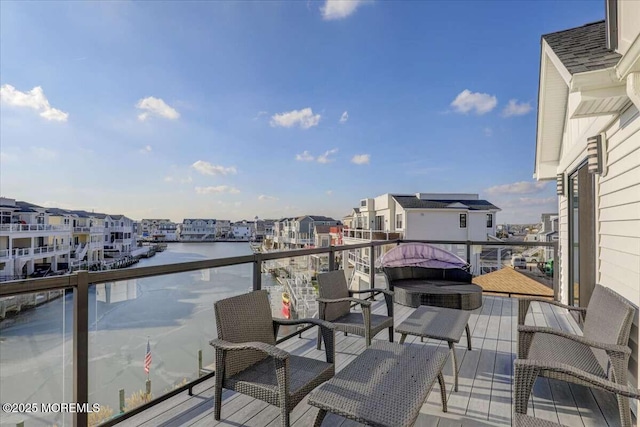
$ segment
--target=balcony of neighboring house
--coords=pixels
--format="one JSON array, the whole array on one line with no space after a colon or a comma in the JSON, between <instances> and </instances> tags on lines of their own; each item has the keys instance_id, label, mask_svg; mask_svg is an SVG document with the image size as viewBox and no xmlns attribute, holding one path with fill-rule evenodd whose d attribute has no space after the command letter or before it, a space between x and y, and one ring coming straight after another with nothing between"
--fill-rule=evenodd
<instances>
[{"instance_id":1,"label":"balcony of neighboring house","mask_svg":"<svg viewBox=\"0 0 640 427\"><path fill-rule=\"evenodd\" d=\"M14 258L37 257L39 256L44 257L63 254L69 252L70 248L68 245L45 245L37 247L12 248L11 250L7 249L0 250L0 258Z\"/></svg>"},{"instance_id":2,"label":"balcony of neighboring house","mask_svg":"<svg viewBox=\"0 0 640 427\"><path fill-rule=\"evenodd\" d=\"M364 247L361 243L357 245L289 251L115 271L83 272L53 278L6 282L0 288L0 314L26 307L35 300L29 292L48 292L73 289L73 303L63 305L60 300L47 303L60 310L41 310L53 327L68 320L63 308L72 309L74 321L65 337L72 343L73 358L48 343L46 361L35 351L39 341L53 343L51 335L41 331L42 323L34 323L27 353L5 355L0 377L5 383L28 371L29 376L54 377L55 387L43 386L41 382L26 382L2 397L11 402L52 401L67 389L67 401L97 403L101 406L100 416L89 420L86 412L7 415L7 425L44 423L48 425L182 425L205 426L222 424L263 426L280 425L280 409L242 394L222 390L222 421L215 422L213 410L215 376L214 353L206 343L216 336L212 313L209 327L193 316L199 294L211 289L212 271L245 265L254 273L244 279L242 294L248 289L263 289L261 264L270 260L300 258L317 255L327 256L330 269L335 269L344 252ZM513 364L518 348L518 300L510 297L525 292L552 298L558 287L557 273L548 286L537 288L527 282L529 273L516 271L503 263L504 274L494 286L485 279L482 307L470 312L469 327L472 349L468 349L464 338L454 346L459 375L459 390L454 392L451 355L443 370L448 412L442 410L440 389L436 384L421 408L416 425L450 425L511 426L513 413ZM571 425L619 425L615 395L556 380L539 378L533 390L529 413L543 419ZM317 329L307 326L300 329L281 328L277 337L277 347L291 354L319 359L324 358L324 349L316 350ZM579 334L581 329L570 314L556 307L533 303L526 323L553 327ZM365 339L352 334L335 333L335 370L340 372L365 350ZM291 426L312 426L318 410L304 400L291 411ZM404 345L449 349L442 341L409 336ZM359 261L369 264L372 280L371 287L386 288L386 280L375 267L373 256ZM186 332L178 334L149 334L153 327L180 324ZM415 309L394 303L395 326L404 321ZM388 307L379 295L371 301L371 314L385 314ZM503 242L452 242L464 245L495 247L509 245ZM366 248L395 246L403 241L371 241ZM329 414L322 425L344 425L344 418ZM145 350L153 353L149 374L143 370ZM157 306L166 292L165 304L178 304L180 310L168 310L165 305ZM282 301L275 289L270 289L273 303L280 307ZM19 328L26 331L32 322L27 316ZM375 336L374 341L387 339L386 331ZM557 251L557 243L547 243L553 251ZM466 250L475 263L474 250ZM6 340L14 344L12 335L6 334ZM185 296L175 301L176 291ZM106 383L99 375L109 375ZM165 280L180 275L180 280ZM205 304L212 311L211 300ZM365 393L357 399L368 399ZM150 288L154 292L139 292Z\"/></svg>"},{"instance_id":3,"label":"balcony of neighboring house","mask_svg":"<svg viewBox=\"0 0 640 427\"><path fill-rule=\"evenodd\" d=\"M402 231L396 231L392 232L383 230L368 229L356 228L351 228L343 227L343 239L361 240L370 241L374 241L391 240L402 239L404 234Z\"/></svg>"},{"instance_id":4,"label":"balcony of neighboring house","mask_svg":"<svg viewBox=\"0 0 640 427\"><path fill-rule=\"evenodd\" d=\"M77 227L73 227L73 233L76 234L103 234L104 232L104 227L98 226L75 226Z\"/></svg>"},{"instance_id":5,"label":"balcony of neighboring house","mask_svg":"<svg viewBox=\"0 0 640 427\"><path fill-rule=\"evenodd\" d=\"M37 224L2 224L0 227L0 235L7 236L16 233L23 234L26 236L30 234L37 234L42 235L44 231L46 234L67 233L71 231L71 226L67 225L38 224Z\"/></svg>"}]
</instances>

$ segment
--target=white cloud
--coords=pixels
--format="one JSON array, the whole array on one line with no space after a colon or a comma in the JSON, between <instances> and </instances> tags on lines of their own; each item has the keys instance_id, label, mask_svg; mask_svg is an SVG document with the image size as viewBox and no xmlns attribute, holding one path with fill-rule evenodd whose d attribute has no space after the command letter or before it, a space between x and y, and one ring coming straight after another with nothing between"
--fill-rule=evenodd
<instances>
[{"instance_id":1,"label":"white cloud","mask_svg":"<svg viewBox=\"0 0 640 427\"><path fill-rule=\"evenodd\" d=\"M264 195L260 195L258 198L258 200L263 201L274 201L278 200L278 198L273 196Z\"/></svg>"},{"instance_id":2,"label":"white cloud","mask_svg":"<svg viewBox=\"0 0 640 427\"><path fill-rule=\"evenodd\" d=\"M346 123L348 120L349 116L347 111L345 111L341 116L339 123Z\"/></svg>"},{"instance_id":3,"label":"white cloud","mask_svg":"<svg viewBox=\"0 0 640 427\"><path fill-rule=\"evenodd\" d=\"M58 157L58 153L52 150L46 148L40 147L31 147L30 151L32 156L33 156L41 160L52 160L57 158Z\"/></svg>"},{"instance_id":4,"label":"white cloud","mask_svg":"<svg viewBox=\"0 0 640 427\"><path fill-rule=\"evenodd\" d=\"M326 193L329 197L330 196L333 194L333 190L327 190Z\"/></svg>"},{"instance_id":5,"label":"white cloud","mask_svg":"<svg viewBox=\"0 0 640 427\"><path fill-rule=\"evenodd\" d=\"M507 105L502 112L503 117L518 116L525 115L531 111L532 107L529 102L524 102L520 103L515 99L510 99Z\"/></svg>"},{"instance_id":6,"label":"white cloud","mask_svg":"<svg viewBox=\"0 0 640 427\"><path fill-rule=\"evenodd\" d=\"M267 115L269 114L265 111L259 111L255 117L254 116L253 120L257 120L263 116Z\"/></svg>"},{"instance_id":7,"label":"white cloud","mask_svg":"<svg viewBox=\"0 0 640 427\"><path fill-rule=\"evenodd\" d=\"M219 185L221 186L195 187L196 193L201 194L219 194L223 193L234 194L241 193L238 189L224 185Z\"/></svg>"},{"instance_id":8,"label":"white cloud","mask_svg":"<svg viewBox=\"0 0 640 427\"><path fill-rule=\"evenodd\" d=\"M347 17L353 13L364 2L361 0L326 0L325 4L321 8L322 15L325 20L333 20L342 19Z\"/></svg>"},{"instance_id":9,"label":"white cloud","mask_svg":"<svg viewBox=\"0 0 640 427\"><path fill-rule=\"evenodd\" d=\"M223 175L236 174L237 172L235 166L227 167L212 164L205 161L199 160L192 164L193 168L200 173L204 175Z\"/></svg>"},{"instance_id":10,"label":"white cloud","mask_svg":"<svg viewBox=\"0 0 640 427\"><path fill-rule=\"evenodd\" d=\"M368 154L358 154L360 155L355 155L351 160L352 163L360 165L365 164L369 164L370 160L370 155Z\"/></svg>"},{"instance_id":11,"label":"white cloud","mask_svg":"<svg viewBox=\"0 0 640 427\"><path fill-rule=\"evenodd\" d=\"M270 124L273 128L279 126L289 128L293 127L297 125L303 129L309 129L310 127L317 126L321 118L321 114L313 114L312 108L305 108L301 110L294 110L273 115L271 118Z\"/></svg>"},{"instance_id":12,"label":"white cloud","mask_svg":"<svg viewBox=\"0 0 640 427\"><path fill-rule=\"evenodd\" d=\"M0 87L0 99L8 105L16 107L26 107L40 112L40 116L50 121L57 121L66 122L68 118L69 114L50 106L49 102L45 96L42 88L38 86L27 92L22 92L8 84L6 84Z\"/></svg>"},{"instance_id":13,"label":"white cloud","mask_svg":"<svg viewBox=\"0 0 640 427\"><path fill-rule=\"evenodd\" d=\"M301 154L296 154L296 160L299 161L313 161L315 158L306 150Z\"/></svg>"},{"instance_id":14,"label":"white cloud","mask_svg":"<svg viewBox=\"0 0 640 427\"><path fill-rule=\"evenodd\" d=\"M542 206L555 205L558 201L557 197L538 198L524 197L520 197L515 199L509 200L501 204L500 206L506 208L519 208L535 206Z\"/></svg>"},{"instance_id":15,"label":"white cloud","mask_svg":"<svg viewBox=\"0 0 640 427\"><path fill-rule=\"evenodd\" d=\"M485 127L483 130L485 136L487 137L491 137L493 135L493 131L492 128L488 127Z\"/></svg>"},{"instance_id":16,"label":"white cloud","mask_svg":"<svg viewBox=\"0 0 640 427\"><path fill-rule=\"evenodd\" d=\"M493 195L506 194L532 194L542 192L549 182L541 181L535 182L523 181L519 182L491 187L485 190L489 194Z\"/></svg>"},{"instance_id":17,"label":"white cloud","mask_svg":"<svg viewBox=\"0 0 640 427\"><path fill-rule=\"evenodd\" d=\"M455 111L459 113L467 113L474 110L476 114L481 115L485 114L493 110L497 104L497 97L484 93L472 92L466 89L459 94L451 104Z\"/></svg>"},{"instance_id":18,"label":"white cloud","mask_svg":"<svg viewBox=\"0 0 640 427\"><path fill-rule=\"evenodd\" d=\"M193 180L191 176L187 176L186 178L181 178L179 179L174 176L170 175L169 175L164 178L165 183L166 182L178 182L182 184L188 184L193 182Z\"/></svg>"},{"instance_id":19,"label":"white cloud","mask_svg":"<svg viewBox=\"0 0 640 427\"><path fill-rule=\"evenodd\" d=\"M0 163L5 163L12 162L17 159L17 156L5 152L1 152L0 150Z\"/></svg>"},{"instance_id":20,"label":"white cloud","mask_svg":"<svg viewBox=\"0 0 640 427\"><path fill-rule=\"evenodd\" d=\"M152 116L158 116L173 120L178 119L180 116L179 112L167 104L162 99L151 96L146 98L140 99L136 105L137 108L145 111L138 115L138 120L143 121Z\"/></svg>"},{"instance_id":21,"label":"white cloud","mask_svg":"<svg viewBox=\"0 0 640 427\"><path fill-rule=\"evenodd\" d=\"M146 145L145 147L139 150L140 153L145 154L150 153L152 151L152 147L150 145Z\"/></svg>"},{"instance_id":22,"label":"white cloud","mask_svg":"<svg viewBox=\"0 0 640 427\"><path fill-rule=\"evenodd\" d=\"M338 149L333 149L327 151L323 154L317 157L317 161L320 163L325 164L331 162L332 162L336 159L329 158L329 156L338 152Z\"/></svg>"}]
</instances>

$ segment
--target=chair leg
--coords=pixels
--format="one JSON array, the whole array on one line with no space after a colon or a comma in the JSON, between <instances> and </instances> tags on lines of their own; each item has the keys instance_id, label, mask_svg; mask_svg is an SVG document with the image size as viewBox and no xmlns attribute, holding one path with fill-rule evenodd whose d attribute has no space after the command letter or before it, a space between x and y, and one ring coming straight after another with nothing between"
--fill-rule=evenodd
<instances>
[{"instance_id":1,"label":"chair leg","mask_svg":"<svg viewBox=\"0 0 640 427\"><path fill-rule=\"evenodd\" d=\"M221 398L222 388L217 385L216 385L215 389L214 404L214 416L215 420L219 421L221 418Z\"/></svg>"},{"instance_id":2,"label":"chair leg","mask_svg":"<svg viewBox=\"0 0 640 427\"><path fill-rule=\"evenodd\" d=\"M455 351L455 347L453 342L448 342L449 348L452 355L452 361L454 377L454 391L457 392L458 390L458 377L457 360Z\"/></svg>"},{"instance_id":3,"label":"chair leg","mask_svg":"<svg viewBox=\"0 0 640 427\"><path fill-rule=\"evenodd\" d=\"M321 350L321 345L322 337L321 328L319 327L317 327L317 350Z\"/></svg>"},{"instance_id":4,"label":"chair leg","mask_svg":"<svg viewBox=\"0 0 640 427\"><path fill-rule=\"evenodd\" d=\"M326 415L326 411L321 409L320 409L318 413L314 423L314 427L321 427L323 420L324 419Z\"/></svg>"},{"instance_id":5,"label":"chair leg","mask_svg":"<svg viewBox=\"0 0 640 427\"><path fill-rule=\"evenodd\" d=\"M281 426L284 427L290 427L290 415L288 407L288 405L284 404L281 407Z\"/></svg>"},{"instance_id":6,"label":"chair leg","mask_svg":"<svg viewBox=\"0 0 640 427\"><path fill-rule=\"evenodd\" d=\"M389 327L388 329L389 335L389 342L394 342L394 329L393 327Z\"/></svg>"},{"instance_id":7,"label":"chair leg","mask_svg":"<svg viewBox=\"0 0 640 427\"><path fill-rule=\"evenodd\" d=\"M441 371L438 375L438 380L440 388L442 403L443 408L443 412L447 412L448 411L447 406L447 400L445 384L442 373Z\"/></svg>"},{"instance_id":8,"label":"chair leg","mask_svg":"<svg viewBox=\"0 0 640 427\"><path fill-rule=\"evenodd\" d=\"M618 402L619 411L621 422L621 427L629 427L633 426L630 411L629 398L618 394L616 395Z\"/></svg>"},{"instance_id":9,"label":"chair leg","mask_svg":"<svg viewBox=\"0 0 640 427\"><path fill-rule=\"evenodd\" d=\"M468 324L465 327L465 329L467 337L468 350L470 351L472 350L471 343L471 335L470 330Z\"/></svg>"}]
</instances>

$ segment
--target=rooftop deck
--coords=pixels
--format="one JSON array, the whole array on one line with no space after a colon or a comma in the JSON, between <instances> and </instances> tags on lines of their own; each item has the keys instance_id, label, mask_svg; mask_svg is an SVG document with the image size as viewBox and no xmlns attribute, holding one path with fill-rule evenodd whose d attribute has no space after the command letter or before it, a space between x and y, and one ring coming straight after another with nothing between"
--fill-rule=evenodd
<instances>
[{"instance_id":1,"label":"rooftop deck","mask_svg":"<svg viewBox=\"0 0 640 427\"><path fill-rule=\"evenodd\" d=\"M448 397L448 413L443 413L439 401L439 394L435 389L422 407L416 426L510 426L512 414L511 394L513 362L517 351L517 303L515 299L485 295L483 307L472 313L469 325L472 335L473 351L467 351L464 337L456 348L459 366L459 392L454 392L451 360L447 362L444 373ZM219 425L242 426L280 426L279 409L258 400L227 390L223 391L222 418L219 423L214 420L213 410L214 378L195 387L193 397L183 392L119 424L125 426L212 426ZM581 386L541 378L536 382L528 413L541 418L571 426L615 426L620 425L614 396L604 392L593 391ZM563 311L533 303L526 324L555 327L570 331L579 332L577 324ZM336 338L336 370L342 369L365 348L363 338L337 333ZM294 337L282 343L280 347L294 354L324 359L324 350L316 351L316 330L314 328L302 334L301 338ZM311 426L318 410L308 405L305 398L291 413L292 426ZM328 426L352 426L360 424L329 414L322 424ZM441 346L448 350L446 342L430 340L421 343L419 338L408 336L405 345ZM396 325L403 321L414 309L395 305ZM382 300L374 303L374 312L385 313ZM377 339L385 339L387 333L379 333Z\"/></svg>"}]
</instances>

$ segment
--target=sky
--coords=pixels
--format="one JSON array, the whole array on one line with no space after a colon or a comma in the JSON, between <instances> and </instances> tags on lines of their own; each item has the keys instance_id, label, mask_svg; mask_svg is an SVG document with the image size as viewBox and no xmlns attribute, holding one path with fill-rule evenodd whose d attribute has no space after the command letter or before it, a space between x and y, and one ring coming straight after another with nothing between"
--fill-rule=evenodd
<instances>
[{"instance_id":1,"label":"sky","mask_svg":"<svg viewBox=\"0 0 640 427\"><path fill-rule=\"evenodd\" d=\"M0 195L45 206L127 215L132 218L167 218L180 223L183 218L254 219L314 214L343 218L363 199L389 193L476 193L501 208L496 223L539 222L541 212L557 212L556 183L533 180L541 35L604 19L604 1L331 1L32 2L0 1Z\"/></svg>"}]
</instances>

